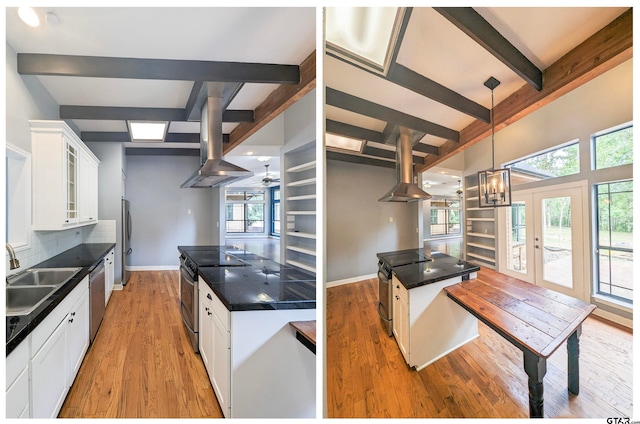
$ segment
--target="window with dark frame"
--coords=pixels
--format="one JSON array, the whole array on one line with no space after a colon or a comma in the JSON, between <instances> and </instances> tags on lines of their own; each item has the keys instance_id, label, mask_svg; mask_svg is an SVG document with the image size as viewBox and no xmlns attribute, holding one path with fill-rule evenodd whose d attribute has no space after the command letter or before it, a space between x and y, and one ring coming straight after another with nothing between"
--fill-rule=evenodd
<instances>
[{"instance_id":1,"label":"window with dark frame","mask_svg":"<svg viewBox=\"0 0 640 424\"><path fill-rule=\"evenodd\" d=\"M460 218L460 202L448 200L431 200L430 225L430 234L434 236L438 235L461 234Z\"/></svg>"},{"instance_id":2,"label":"window with dark frame","mask_svg":"<svg viewBox=\"0 0 640 424\"><path fill-rule=\"evenodd\" d=\"M280 237L281 232L281 226L280 215L281 211L280 207L280 197L281 193L280 190L280 187L271 187L271 227L270 232L272 236Z\"/></svg>"},{"instance_id":3,"label":"window with dark frame","mask_svg":"<svg viewBox=\"0 0 640 424\"><path fill-rule=\"evenodd\" d=\"M592 137L593 165L593 169L601 169L624 165L633 163L633 125L619 127L599 133Z\"/></svg>"},{"instance_id":4,"label":"window with dark frame","mask_svg":"<svg viewBox=\"0 0 640 424\"><path fill-rule=\"evenodd\" d=\"M265 192L261 190L252 191L230 190L226 192L226 233L264 233L265 225Z\"/></svg>"}]
</instances>

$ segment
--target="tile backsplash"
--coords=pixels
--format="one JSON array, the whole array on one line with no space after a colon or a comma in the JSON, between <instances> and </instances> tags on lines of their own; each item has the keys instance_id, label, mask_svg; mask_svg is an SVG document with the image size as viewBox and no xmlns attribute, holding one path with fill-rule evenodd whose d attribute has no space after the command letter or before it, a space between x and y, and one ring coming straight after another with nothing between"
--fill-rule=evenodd
<instances>
[{"instance_id":1,"label":"tile backsplash","mask_svg":"<svg viewBox=\"0 0 640 424\"><path fill-rule=\"evenodd\" d=\"M31 231L30 248L16 248L16 257L20 262L20 267L16 270L9 270L9 256L6 252L5 269L5 274L12 274L24 270L59 254L80 244L87 243L116 243L116 220L102 220L94 225L81 227L60 231Z\"/></svg>"}]
</instances>

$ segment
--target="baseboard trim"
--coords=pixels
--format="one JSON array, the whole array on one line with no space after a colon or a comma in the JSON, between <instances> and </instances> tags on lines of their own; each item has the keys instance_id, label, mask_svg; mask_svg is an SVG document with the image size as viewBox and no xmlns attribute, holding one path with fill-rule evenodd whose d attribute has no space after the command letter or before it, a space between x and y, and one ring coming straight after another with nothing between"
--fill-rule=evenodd
<instances>
[{"instance_id":1,"label":"baseboard trim","mask_svg":"<svg viewBox=\"0 0 640 424\"><path fill-rule=\"evenodd\" d=\"M372 274L361 276L346 279L327 282L325 286L327 288L335 287L338 286L357 282L374 278L377 278L377 273L373 273L375 274Z\"/></svg>"},{"instance_id":2,"label":"baseboard trim","mask_svg":"<svg viewBox=\"0 0 640 424\"><path fill-rule=\"evenodd\" d=\"M633 330L633 320L628 319L607 311L598 308L593 311L593 315L603 318L614 323Z\"/></svg>"},{"instance_id":3,"label":"baseboard trim","mask_svg":"<svg viewBox=\"0 0 640 424\"><path fill-rule=\"evenodd\" d=\"M159 265L155 266L128 266L126 269L129 271L152 271L175 270L179 270L179 265Z\"/></svg>"}]
</instances>

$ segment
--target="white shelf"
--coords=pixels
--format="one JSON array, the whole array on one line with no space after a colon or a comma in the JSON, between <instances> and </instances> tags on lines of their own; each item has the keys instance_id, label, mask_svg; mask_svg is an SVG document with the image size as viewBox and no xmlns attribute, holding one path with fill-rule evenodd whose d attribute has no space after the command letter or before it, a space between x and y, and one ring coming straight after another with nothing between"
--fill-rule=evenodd
<instances>
[{"instance_id":1,"label":"white shelf","mask_svg":"<svg viewBox=\"0 0 640 424\"><path fill-rule=\"evenodd\" d=\"M288 259L287 261L286 259L286 263L304 269L313 273L315 273L316 272L315 267L312 266L298 261Z\"/></svg>"},{"instance_id":2,"label":"white shelf","mask_svg":"<svg viewBox=\"0 0 640 424\"><path fill-rule=\"evenodd\" d=\"M292 201L303 200L307 200L316 199L316 194L310 194L308 195L304 195L287 197L287 200Z\"/></svg>"},{"instance_id":3,"label":"white shelf","mask_svg":"<svg viewBox=\"0 0 640 424\"><path fill-rule=\"evenodd\" d=\"M287 169L287 172L300 172L315 168L316 162L314 159L313 161L312 161L295 166L291 167L292 168Z\"/></svg>"},{"instance_id":4,"label":"white shelf","mask_svg":"<svg viewBox=\"0 0 640 424\"><path fill-rule=\"evenodd\" d=\"M487 210L487 208L473 207L469 207L465 210L470 211L480 211ZM474 198L473 200L475 200Z\"/></svg>"},{"instance_id":5,"label":"white shelf","mask_svg":"<svg viewBox=\"0 0 640 424\"><path fill-rule=\"evenodd\" d=\"M477 190L478 188L477 184L476 186L471 186L466 188L467 191Z\"/></svg>"},{"instance_id":6,"label":"white shelf","mask_svg":"<svg viewBox=\"0 0 640 424\"><path fill-rule=\"evenodd\" d=\"M485 262L480 261L469 258L467 258L467 261L477 265L495 270L495 266L489 264Z\"/></svg>"},{"instance_id":7,"label":"white shelf","mask_svg":"<svg viewBox=\"0 0 640 424\"><path fill-rule=\"evenodd\" d=\"M300 215L307 216L316 215L316 211L289 211L288 210L287 215Z\"/></svg>"},{"instance_id":8,"label":"white shelf","mask_svg":"<svg viewBox=\"0 0 640 424\"><path fill-rule=\"evenodd\" d=\"M286 234L290 236L304 238L312 239L316 239L316 235L311 233L297 232L287 232Z\"/></svg>"},{"instance_id":9,"label":"white shelf","mask_svg":"<svg viewBox=\"0 0 640 424\"><path fill-rule=\"evenodd\" d=\"M495 239L495 235L491 234L480 233L468 232L467 235L468 236L478 237L485 238Z\"/></svg>"},{"instance_id":10,"label":"white shelf","mask_svg":"<svg viewBox=\"0 0 640 424\"><path fill-rule=\"evenodd\" d=\"M492 263L495 263L495 259L490 257L485 256L470 252L467 252L467 255L470 256Z\"/></svg>"},{"instance_id":11,"label":"white shelf","mask_svg":"<svg viewBox=\"0 0 640 424\"><path fill-rule=\"evenodd\" d=\"M302 180L292 182L287 184L287 187L297 187L309 185L312 185L316 183L316 178L315 177Z\"/></svg>"},{"instance_id":12,"label":"white shelf","mask_svg":"<svg viewBox=\"0 0 640 424\"><path fill-rule=\"evenodd\" d=\"M467 218L467 221L473 221L490 222L494 222L495 220L495 218Z\"/></svg>"},{"instance_id":13,"label":"white shelf","mask_svg":"<svg viewBox=\"0 0 640 424\"><path fill-rule=\"evenodd\" d=\"M316 256L316 252L313 250L296 246L286 246L287 249L290 250L309 255L314 256Z\"/></svg>"},{"instance_id":14,"label":"white shelf","mask_svg":"<svg viewBox=\"0 0 640 424\"><path fill-rule=\"evenodd\" d=\"M488 250L495 251L495 247L493 246L476 243L467 242L467 246L471 246L474 247Z\"/></svg>"}]
</instances>

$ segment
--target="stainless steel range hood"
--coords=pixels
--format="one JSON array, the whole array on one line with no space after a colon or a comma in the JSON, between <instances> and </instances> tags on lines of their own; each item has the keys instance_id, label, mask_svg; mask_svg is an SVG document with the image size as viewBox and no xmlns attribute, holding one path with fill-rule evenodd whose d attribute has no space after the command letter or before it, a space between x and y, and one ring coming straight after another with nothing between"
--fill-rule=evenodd
<instances>
[{"instance_id":1,"label":"stainless steel range hood","mask_svg":"<svg viewBox=\"0 0 640 424\"><path fill-rule=\"evenodd\" d=\"M421 189L417 184L413 183L412 156L412 138L409 130L401 128L399 137L397 142L396 155L396 168L399 180L398 184L392 188L389 192L379 199L380 202L409 202L421 200L426 200L433 197Z\"/></svg>"},{"instance_id":2,"label":"stainless steel range hood","mask_svg":"<svg viewBox=\"0 0 640 424\"><path fill-rule=\"evenodd\" d=\"M228 184L232 182L253 176L253 172L230 163L223 160L222 149L223 140L222 129L222 93L217 87L207 85L209 91L206 104L202 107L200 139L200 162L202 166L188 179L180 186L184 188L198 188L215 187Z\"/></svg>"}]
</instances>

